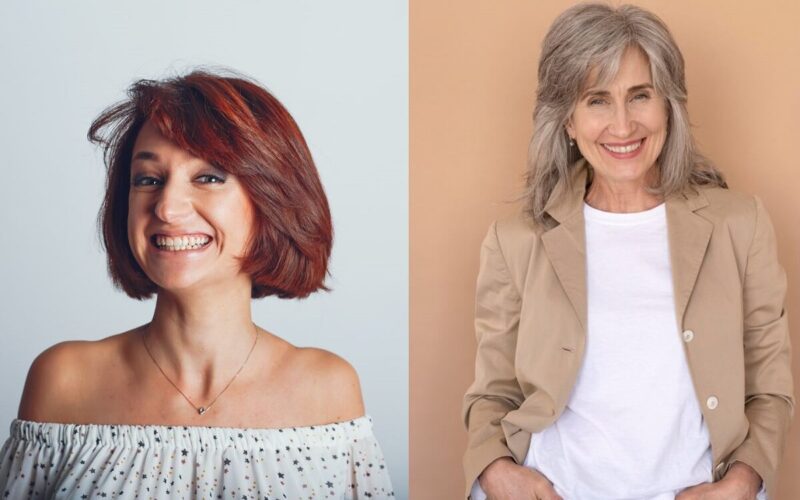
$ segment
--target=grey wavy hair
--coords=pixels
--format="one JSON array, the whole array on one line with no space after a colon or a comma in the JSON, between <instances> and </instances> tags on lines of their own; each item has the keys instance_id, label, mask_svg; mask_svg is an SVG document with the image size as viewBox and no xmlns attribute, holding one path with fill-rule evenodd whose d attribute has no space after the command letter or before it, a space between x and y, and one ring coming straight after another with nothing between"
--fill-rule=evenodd
<instances>
[{"instance_id":1,"label":"grey wavy hair","mask_svg":"<svg viewBox=\"0 0 800 500\"><path fill-rule=\"evenodd\" d=\"M582 156L577 147L571 147L565 128L590 74L596 67L598 84L602 85L614 78L619 68L620 60L627 47L639 47L648 58L654 87L657 93L665 98L668 111L668 129L666 141L656 162L660 171L659 184L650 188L652 192L668 196L699 185L727 186L721 173L698 151L691 132L687 109L687 96L683 57L667 27L656 15L636 6L624 5L617 8L597 3L585 3L569 8L555 20L544 40L538 71L538 92L533 116L534 129L529 149L528 170L526 177L526 210L536 222L550 225L544 209L552 195L557 197L570 188L571 171Z\"/></svg>"}]
</instances>

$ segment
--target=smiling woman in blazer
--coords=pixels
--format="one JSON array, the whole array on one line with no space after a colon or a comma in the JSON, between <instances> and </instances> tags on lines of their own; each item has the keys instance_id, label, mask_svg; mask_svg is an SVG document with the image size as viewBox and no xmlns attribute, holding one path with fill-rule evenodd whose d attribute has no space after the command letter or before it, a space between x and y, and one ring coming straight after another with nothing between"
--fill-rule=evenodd
<instances>
[{"instance_id":1,"label":"smiling woman in blazer","mask_svg":"<svg viewBox=\"0 0 800 500\"><path fill-rule=\"evenodd\" d=\"M775 497L776 474L794 407L787 317L784 311L786 277L777 259L776 241L770 220L759 198L729 191L719 171L697 152L690 132L682 55L665 25L654 15L637 7L583 4L567 10L556 20L544 40L534 121L526 211L492 225L482 246L475 321L478 343L475 380L465 396L464 417L470 435L465 460L468 496L497 499L746 499Z\"/></svg>"}]
</instances>

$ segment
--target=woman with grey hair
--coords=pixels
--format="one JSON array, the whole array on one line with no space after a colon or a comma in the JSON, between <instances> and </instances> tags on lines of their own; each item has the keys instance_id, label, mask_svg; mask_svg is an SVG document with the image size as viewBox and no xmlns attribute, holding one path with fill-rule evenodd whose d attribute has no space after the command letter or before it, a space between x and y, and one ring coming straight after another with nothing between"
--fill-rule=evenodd
<instances>
[{"instance_id":1,"label":"woman with grey hair","mask_svg":"<svg viewBox=\"0 0 800 500\"><path fill-rule=\"evenodd\" d=\"M468 497L496 499L734 499L775 498L776 475L794 406L787 317L783 309L787 279L778 261L773 227L760 199L728 190L720 172L696 150L689 126L683 58L666 26L653 14L636 7L581 4L559 15L543 41L525 210L517 216L493 223L484 241L478 278L475 321L478 344L475 379L464 399L464 418L470 435L465 461Z\"/></svg>"}]
</instances>

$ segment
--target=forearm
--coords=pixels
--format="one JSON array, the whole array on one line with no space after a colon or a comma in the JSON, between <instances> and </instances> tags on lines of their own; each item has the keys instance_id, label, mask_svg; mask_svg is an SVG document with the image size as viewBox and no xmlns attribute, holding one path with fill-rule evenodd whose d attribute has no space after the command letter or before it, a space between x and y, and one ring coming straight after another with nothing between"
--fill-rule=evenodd
<instances>
[{"instance_id":1,"label":"forearm","mask_svg":"<svg viewBox=\"0 0 800 500\"><path fill-rule=\"evenodd\" d=\"M504 456L513 461L513 456L506 443L505 437L500 422L507 413L516 407L514 402L501 398L484 397L473 400L469 392L465 400L464 420L468 430L468 446L464 458L464 467L467 484L471 485L490 464Z\"/></svg>"},{"instance_id":2,"label":"forearm","mask_svg":"<svg viewBox=\"0 0 800 500\"><path fill-rule=\"evenodd\" d=\"M479 475L490 463L498 458L511 455L500 421L510 412L520 407L524 397L516 377L515 362L516 342L521 298L512 279L498 241L495 223L490 228L481 248L481 260L476 289L475 330L477 345L475 372L475 380L464 397L463 418L468 431L468 447L464 457L464 465L468 490Z\"/></svg>"},{"instance_id":3,"label":"forearm","mask_svg":"<svg viewBox=\"0 0 800 500\"><path fill-rule=\"evenodd\" d=\"M778 396L764 395L751 399L747 404L745 410L749 423L749 430L746 438L729 456L726 476L732 472L735 466L741 466L745 464L755 472L764 483L771 498L775 497L775 490L776 473L782 457L792 415L792 409L788 401Z\"/></svg>"},{"instance_id":4,"label":"forearm","mask_svg":"<svg viewBox=\"0 0 800 500\"><path fill-rule=\"evenodd\" d=\"M745 413L748 424L747 436L727 458L728 468L737 461L749 465L762 478L770 497L775 498L776 473L781 460L794 408L790 339L788 318L784 307L787 283L785 272L778 260L775 233L770 219L760 199L755 197L754 232L748 253L743 286L743 308L744 330L743 334L745 369Z\"/></svg>"}]
</instances>

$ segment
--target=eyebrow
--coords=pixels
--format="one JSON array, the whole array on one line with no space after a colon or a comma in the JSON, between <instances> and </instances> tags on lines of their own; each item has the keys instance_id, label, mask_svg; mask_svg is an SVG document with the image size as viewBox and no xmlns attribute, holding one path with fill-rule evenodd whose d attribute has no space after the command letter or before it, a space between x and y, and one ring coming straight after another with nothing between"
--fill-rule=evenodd
<instances>
[{"instance_id":1,"label":"eyebrow","mask_svg":"<svg viewBox=\"0 0 800 500\"><path fill-rule=\"evenodd\" d=\"M141 160L152 160L157 161L159 156L155 153L148 151L139 151L133 156L132 161Z\"/></svg>"},{"instance_id":2,"label":"eyebrow","mask_svg":"<svg viewBox=\"0 0 800 500\"><path fill-rule=\"evenodd\" d=\"M605 90L592 89L590 88L581 95L580 100L582 100L587 97L591 95L606 96L611 94ZM647 89L652 90L654 89L653 85L649 83L645 83L630 87L627 91L628 94Z\"/></svg>"}]
</instances>

